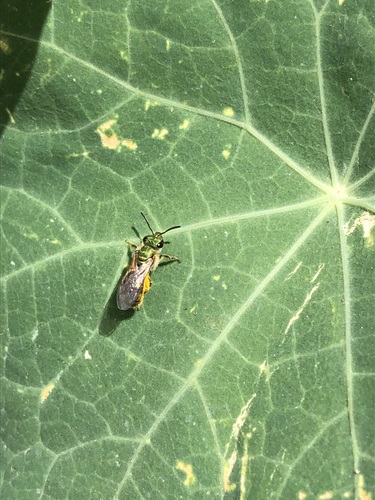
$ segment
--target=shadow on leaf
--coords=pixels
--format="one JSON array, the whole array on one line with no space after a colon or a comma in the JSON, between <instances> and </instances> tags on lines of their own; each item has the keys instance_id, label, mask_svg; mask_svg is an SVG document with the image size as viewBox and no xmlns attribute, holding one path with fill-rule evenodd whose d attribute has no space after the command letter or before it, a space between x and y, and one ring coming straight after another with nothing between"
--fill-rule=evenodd
<instances>
[{"instance_id":1,"label":"shadow on leaf","mask_svg":"<svg viewBox=\"0 0 375 500\"><path fill-rule=\"evenodd\" d=\"M14 0L10 2L5 2L1 5L2 29L6 32L1 34L2 68L2 77L0 83L0 94L2 98L2 105L0 111L0 135L2 135L8 123L14 123L13 112L26 86L32 71L36 57L38 53L39 41L52 3L45 0L37 0L33 2L26 2L22 0Z\"/></svg>"},{"instance_id":2,"label":"shadow on leaf","mask_svg":"<svg viewBox=\"0 0 375 500\"><path fill-rule=\"evenodd\" d=\"M105 336L109 336L116 330L120 323L131 318L136 311L132 309L125 311L118 309L116 300L117 292L118 287L124 275L121 275L105 307L102 315L100 321L98 329L100 335Z\"/></svg>"}]
</instances>

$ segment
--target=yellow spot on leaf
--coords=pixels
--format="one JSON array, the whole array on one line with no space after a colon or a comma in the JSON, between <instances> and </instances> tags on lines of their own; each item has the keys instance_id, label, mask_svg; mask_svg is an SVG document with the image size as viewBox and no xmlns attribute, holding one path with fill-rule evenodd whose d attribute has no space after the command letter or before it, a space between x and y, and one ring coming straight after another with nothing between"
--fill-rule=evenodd
<instances>
[{"instance_id":1,"label":"yellow spot on leaf","mask_svg":"<svg viewBox=\"0 0 375 500\"><path fill-rule=\"evenodd\" d=\"M118 120L113 119L105 122L98 127L97 131L101 132L105 132L109 130L115 125L116 125L117 121Z\"/></svg>"},{"instance_id":2,"label":"yellow spot on leaf","mask_svg":"<svg viewBox=\"0 0 375 500\"><path fill-rule=\"evenodd\" d=\"M120 145L120 140L113 130L112 128L117 122L117 120L108 120L99 126L96 131L99 135L101 139L102 145L107 149L117 150Z\"/></svg>"},{"instance_id":3,"label":"yellow spot on leaf","mask_svg":"<svg viewBox=\"0 0 375 500\"><path fill-rule=\"evenodd\" d=\"M224 107L223 114L228 117L233 117L235 113L234 112L233 108L231 107L226 107L225 109Z\"/></svg>"},{"instance_id":4,"label":"yellow spot on leaf","mask_svg":"<svg viewBox=\"0 0 375 500\"><path fill-rule=\"evenodd\" d=\"M146 111L152 107L154 107L159 106L159 102L155 101L150 101L152 100L148 99L145 102L145 109Z\"/></svg>"},{"instance_id":5,"label":"yellow spot on leaf","mask_svg":"<svg viewBox=\"0 0 375 500\"><path fill-rule=\"evenodd\" d=\"M87 157L89 156L87 151L81 151L83 152L72 153L68 154L67 157L68 158L72 158Z\"/></svg>"},{"instance_id":6,"label":"yellow spot on leaf","mask_svg":"<svg viewBox=\"0 0 375 500\"><path fill-rule=\"evenodd\" d=\"M152 138L156 138L160 140L164 140L165 136L168 134L168 130L165 128L164 128L160 130L158 129L154 129L152 136Z\"/></svg>"},{"instance_id":7,"label":"yellow spot on leaf","mask_svg":"<svg viewBox=\"0 0 375 500\"><path fill-rule=\"evenodd\" d=\"M361 474L359 475L358 486L359 498L362 500L372 500L373 497L372 496L371 492L366 491L365 486L365 480L363 474Z\"/></svg>"},{"instance_id":8,"label":"yellow spot on leaf","mask_svg":"<svg viewBox=\"0 0 375 500\"><path fill-rule=\"evenodd\" d=\"M234 451L231 456L230 459L225 462L224 467L224 476L223 480L224 490L225 492L229 492L234 490L236 489L236 485L230 482L230 476L232 472L237 459L237 453Z\"/></svg>"},{"instance_id":9,"label":"yellow spot on leaf","mask_svg":"<svg viewBox=\"0 0 375 500\"><path fill-rule=\"evenodd\" d=\"M86 11L82 10L76 18L78 22L82 22L83 21L83 17L88 15L88 11Z\"/></svg>"},{"instance_id":10,"label":"yellow spot on leaf","mask_svg":"<svg viewBox=\"0 0 375 500\"><path fill-rule=\"evenodd\" d=\"M169 51L171 46L171 41L168 39L166 39L166 50Z\"/></svg>"},{"instance_id":11,"label":"yellow spot on leaf","mask_svg":"<svg viewBox=\"0 0 375 500\"><path fill-rule=\"evenodd\" d=\"M184 130L188 129L188 128L190 124L190 120L185 119L179 127L180 130Z\"/></svg>"},{"instance_id":12,"label":"yellow spot on leaf","mask_svg":"<svg viewBox=\"0 0 375 500\"><path fill-rule=\"evenodd\" d=\"M330 500L334 497L333 496L332 492L328 491L322 494L318 495L318 499L321 500Z\"/></svg>"},{"instance_id":13,"label":"yellow spot on leaf","mask_svg":"<svg viewBox=\"0 0 375 500\"><path fill-rule=\"evenodd\" d=\"M308 497L307 496L306 492L300 491L298 494L298 500L304 500Z\"/></svg>"},{"instance_id":14,"label":"yellow spot on leaf","mask_svg":"<svg viewBox=\"0 0 375 500\"><path fill-rule=\"evenodd\" d=\"M86 350L84 354L84 358L87 360L91 360L92 358L88 350Z\"/></svg>"},{"instance_id":15,"label":"yellow spot on leaf","mask_svg":"<svg viewBox=\"0 0 375 500\"><path fill-rule=\"evenodd\" d=\"M24 237L25 237L29 239L39 241L39 236L34 232L30 232L28 233L24 233Z\"/></svg>"},{"instance_id":16,"label":"yellow spot on leaf","mask_svg":"<svg viewBox=\"0 0 375 500\"><path fill-rule=\"evenodd\" d=\"M105 122L99 126L96 130L100 137L103 146L107 149L115 150L119 152L123 146L130 150L137 150L137 144L133 140L120 137L118 135L112 128L117 124L117 120L112 119Z\"/></svg>"},{"instance_id":17,"label":"yellow spot on leaf","mask_svg":"<svg viewBox=\"0 0 375 500\"><path fill-rule=\"evenodd\" d=\"M128 139L124 139L122 142L122 146L123 145L130 150L136 150L138 147L137 143L133 141Z\"/></svg>"},{"instance_id":18,"label":"yellow spot on leaf","mask_svg":"<svg viewBox=\"0 0 375 500\"><path fill-rule=\"evenodd\" d=\"M338 2L339 6L343 5L343 4L345 0L338 0Z\"/></svg>"},{"instance_id":19,"label":"yellow spot on leaf","mask_svg":"<svg viewBox=\"0 0 375 500\"><path fill-rule=\"evenodd\" d=\"M178 461L176 465L176 469L181 471L185 473L186 477L184 481L184 485L188 487L191 486L196 483L196 478L193 472L192 465L186 463L182 461Z\"/></svg>"},{"instance_id":20,"label":"yellow spot on leaf","mask_svg":"<svg viewBox=\"0 0 375 500\"><path fill-rule=\"evenodd\" d=\"M11 52L10 45L9 47L8 41L2 38L1 40L0 38L0 51L5 54L7 55L8 54Z\"/></svg>"},{"instance_id":21,"label":"yellow spot on leaf","mask_svg":"<svg viewBox=\"0 0 375 500\"><path fill-rule=\"evenodd\" d=\"M140 358L132 352L130 352L127 354L127 358L132 361L136 362L140 362L141 360L141 358Z\"/></svg>"},{"instance_id":22,"label":"yellow spot on leaf","mask_svg":"<svg viewBox=\"0 0 375 500\"><path fill-rule=\"evenodd\" d=\"M41 405L47 399L52 391L55 387L55 384L51 383L44 387L41 392L40 399Z\"/></svg>"},{"instance_id":23,"label":"yellow spot on leaf","mask_svg":"<svg viewBox=\"0 0 375 500\"><path fill-rule=\"evenodd\" d=\"M215 275L211 278L215 281L219 281L220 279L220 275Z\"/></svg>"},{"instance_id":24,"label":"yellow spot on leaf","mask_svg":"<svg viewBox=\"0 0 375 500\"><path fill-rule=\"evenodd\" d=\"M104 134L101 136L102 144L103 146L108 149L116 150L119 148L120 144L120 139L115 135L108 137Z\"/></svg>"},{"instance_id":25,"label":"yellow spot on leaf","mask_svg":"<svg viewBox=\"0 0 375 500\"><path fill-rule=\"evenodd\" d=\"M11 124L15 124L16 123L14 118L11 112L8 108L5 108L6 111L9 117L10 121Z\"/></svg>"},{"instance_id":26,"label":"yellow spot on leaf","mask_svg":"<svg viewBox=\"0 0 375 500\"><path fill-rule=\"evenodd\" d=\"M226 159L228 159L229 158L231 153L230 152L228 149L224 149L222 152L222 156Z\"/></svg>"},{"instance_id":27,"label":"yellow spot on leaf","mask_svg":"<svg viewBox=\"0 0 375 500\"><path fill-rule=\"evenodd\" d=\"M268 378L269 374L269 367L266 360L260 365L259 370L260 374L262 374L264 373Z\"/></svg>"}]
</instances>

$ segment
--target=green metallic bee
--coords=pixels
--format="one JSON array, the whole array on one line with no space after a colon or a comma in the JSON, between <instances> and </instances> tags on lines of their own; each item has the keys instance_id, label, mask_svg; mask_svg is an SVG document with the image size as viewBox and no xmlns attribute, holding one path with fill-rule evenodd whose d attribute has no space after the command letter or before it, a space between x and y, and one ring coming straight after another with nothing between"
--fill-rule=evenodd
<instances>
[{"instance_id":1,"label":"green metallic bee","mask_svg":"<svg viewBox=\"0 0 375 500\"><path fill-rule=\"evenodd\" d=\"M168 255L160 253L164 245L163 235L167 232L182 226L174 226L162 232L154 232L151 227L145 215L141 211L141 214L145 220L152 234L144 236L142 244L138 246L132 243L126 242L131 246L135 248L130 264L117 290L117 307L121 310L128 310L132 308L138 310L142 304L145 294L150 288L152 283L150 275L158 266L160 261L164 258L174 261L180 262L178 258Z\"/></svg>"}]
</instances>

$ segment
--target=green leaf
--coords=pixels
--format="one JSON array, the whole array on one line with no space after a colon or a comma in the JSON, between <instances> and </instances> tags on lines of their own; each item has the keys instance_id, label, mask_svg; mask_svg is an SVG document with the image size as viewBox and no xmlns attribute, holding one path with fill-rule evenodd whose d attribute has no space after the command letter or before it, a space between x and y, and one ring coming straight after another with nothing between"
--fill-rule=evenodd
<instances>
[{"instance_id":1,"label":"green leaf","mask_svg":"<svg viewBox=\"0 0 375 500\"><path fill-rule=\"evenodd\" d=\"M374 11L372 0L192 2L139 1L126 2L43 2L27 5L19 0L2 7L1 48L3 57L1 170L2 422L1 498L42 499L225 498L369 498L375 494L374 471L374 231ZM155 232L180 224L182 229L169 232L164 252L178 257L182 262L159 266L153 275L153 284L138 312L120 313L114 303L117 283L130 258L126 240L136 243L149 232L139 212L145 212Z\"/></svg>"}]
</instances>

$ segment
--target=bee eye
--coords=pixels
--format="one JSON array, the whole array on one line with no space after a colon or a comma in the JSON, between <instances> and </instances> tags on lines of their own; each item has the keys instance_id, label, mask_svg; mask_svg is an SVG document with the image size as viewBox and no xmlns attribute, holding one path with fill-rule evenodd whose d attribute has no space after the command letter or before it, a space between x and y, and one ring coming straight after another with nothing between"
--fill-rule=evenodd
<instances>
[{"instance_id":1,"label":"bee eye","mask_svg":"<svg viewBox=\"0 0 375 500\"><path fill-rule=\"evenodd\" d=\"M163 248L164 244L164 241L162 241L158 243L157 246L159 248Z\"/></svg>"},{"instance_id":2,"label":"bee eye","mask_svg":"<svg viewBox=\"0 0 375 500\"><path fill-rule=\"evenodd\" d=\"M148 238L146 235L143 239L143 243L145 243L146 245L146 243L148 239Z\"/></svg>"}]
</instances>

